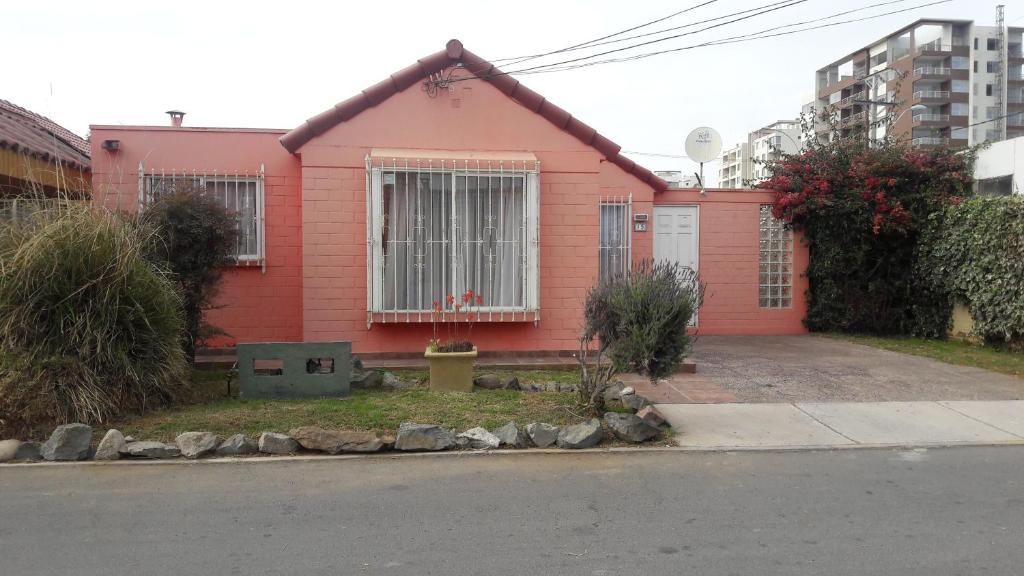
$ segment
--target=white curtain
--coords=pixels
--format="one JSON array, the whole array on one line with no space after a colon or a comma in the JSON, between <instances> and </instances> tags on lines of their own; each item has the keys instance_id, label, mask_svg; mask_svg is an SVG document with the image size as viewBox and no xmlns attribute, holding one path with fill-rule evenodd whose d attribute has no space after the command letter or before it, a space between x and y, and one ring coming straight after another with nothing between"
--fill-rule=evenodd
<instances>
[{"instance_id":1,"label":"white curtain","mask_svg":"<svg viewBox=\"0 0 1024 576\"><path fill-rule=\"evenodd\" d=\"M455 209L457 216L456 240L459 258L455 281L457 294L465 293L469 288L483 297L483 307L520 308L524 306L524 251L526 247L524 214L525 180L522 176L478 175L456 175Z\"/></svg>"},{"instance_id":2,"label":"white curtain","mask_svg":"<svg viewBox=\"0 0 1024 576\"><path fill-rule=\"evenodd\" d=\"M434 301L444 303L449 293L461 302L461 295L470 289L483 297L483 307L521 308L525 306L524 284L523 280L526 244L524 215L525 177L445 172L427 173L391 171L382 173L381 198L383 205L383 265L382 289L384 310L430 310Z\"/></svg>"}]
</instances>

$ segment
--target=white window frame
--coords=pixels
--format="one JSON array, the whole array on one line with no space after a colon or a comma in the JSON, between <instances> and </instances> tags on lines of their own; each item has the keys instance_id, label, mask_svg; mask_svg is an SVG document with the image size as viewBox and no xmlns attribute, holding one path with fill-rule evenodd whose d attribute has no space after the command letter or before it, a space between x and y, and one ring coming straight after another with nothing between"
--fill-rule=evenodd
<instances>
[{"instance_id":1,"label":"white window frame","mask_svg":"<svg viewBox=\"0 0 1024 576\"><path fill-rule=\"evenodd\" d=\"M771 212L772 206L768 204L760 205L758 227L759 232L758 287L758 304L760 309L769 310L791 309L793 305L794 273L794 250L792 230L787 227L783 221L775 218ZM773 242L780 242L783 248L776 248ZM788 296L781 295L788 288ZM788 265L789 269L788 274L783 270ZM772 279L778 275L778 282ZM764 225L767 217L767 226Z\"/></svg>"},{"instance_id":2,"label":"white window frame","mask_svg":"<svg viewBox=\"0 0 1024 576\"><path fill-rule=\"evenodd\" d=\"M599 226L598 265L598 281L603 282L610 279L605 272L605 266L606 256L614 252L619 252L622 259L622 270L615 271L623 275L627 274L631 268L632 260L632 194L626 197L606 198L601 199L598 206ZM606 207L622 207L621 221L622 231L621 243L617 245L607 245L607 236L604 229L606 222L613 223L613 221L606 220Z\"/></svg>"},{"instance_id":3,"label":"white window frame","mask_svg":"<svg viewBox=\"0 0 1024 576\"><path fill-rule=\"evenodd\" d=\"M151 188L146 184L157 180L182 181L194 181L203 189L209 182L255 184L255 199L254 214L256 238L256 253L236 254L232 257L236 266L260 266L262 271L266 273L265 200L265 167L261 163L257 172L251 175L247 173L212 172L179 170L151 170L147 172L142 162L140 162L138 176L139 212L143 212L154 200L149 192Z\"/></svg>"},{"instance_id":4,"label":"white window frame","mask_svg":"<svg viewBox=\"0 0 1024 576\"><path fill-rule=\"evenodd\" d=\"M367 324L369 328L374 322L430 322L434 316L431 309L393 309L385 307L384 207L383 194L385 173L444 174L451 178L455 190L455 179L462 177L522 177L524 181L524 213L525 251L522 276L524 306L491 306L485 301L483 306L473 306L477 321L487 322L528 321L539 322L540 315L539 294L539 238L540 222L539 183L540 163L536 161L513 161L447 160L383 159L366 156L367 221ZM458 196L453 193L449 224L447 230L449 235L455 224L455 205ZM456 285L455 279L458 250L453 250L452 286ZM451 321L456 317L446 310L441 316L440 321ZM456 237L451 242L460 242Z\"/></svg>"}]
</instances>

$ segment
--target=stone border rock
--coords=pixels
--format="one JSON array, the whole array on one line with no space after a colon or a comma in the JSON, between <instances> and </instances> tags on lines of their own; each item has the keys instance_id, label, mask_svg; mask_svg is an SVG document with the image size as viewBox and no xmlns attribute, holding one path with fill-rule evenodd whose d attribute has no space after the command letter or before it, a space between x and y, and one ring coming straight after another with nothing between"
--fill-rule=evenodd
<instances>
[{"instance_id":1,"label":"stone border rock","mask_svg":"<svg viewBox=\"0 0 1024 576\"><path fill-rule=\"evenodd\" d=\"M109 429L95 449L91 449L92 428L83 424L59 425L45 444L7 440L0 441L0 462L53 461L85 460L110 461L115 460L226 457L269 455L292 455L301 451L328 454L362 454L393 450L401 452L425 452L464 449L477 451L504 448L548 448L554 446L567 450L592 448L610 437L633 443L647 442L657 437L661 431L654 423L658 417L648 413L642 415L607 413L603 421L595 418L582 423L561 427L537 421L521 428L512 421L490 431L482 427L473 427L461 433L435 425L403 421L395 436L363 431L328 430L313 426L298 427L288 433L264 432L255 440L239 433L224 440L211 432L193 431L181 433L173 443L139 440L124 436L119 430Z\"/></svg>"}]
</instances>

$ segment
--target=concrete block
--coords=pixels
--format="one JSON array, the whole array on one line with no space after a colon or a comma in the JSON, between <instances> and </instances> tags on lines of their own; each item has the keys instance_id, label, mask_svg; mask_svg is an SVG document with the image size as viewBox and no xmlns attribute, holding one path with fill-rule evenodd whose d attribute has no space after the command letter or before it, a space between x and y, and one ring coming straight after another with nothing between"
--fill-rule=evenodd
<instances>
[{"instance_id":1,"label":"concrete block","mask_svg":"<svg viewBox=\"0 0 1024 576\"><path fill-rule=\"evenodd\" d=\"M257 343L237 345L238 366L241 397L281 399L321 397L329 396L342 397L349 395L351 366L351 342L307 342L303 343ZM270 366L271 370L257 370L257 361L264 361ZM321 359L331 359L333 367L330 371L323 369L327 363L317 362Z\"/></svg>"}]
</instances>

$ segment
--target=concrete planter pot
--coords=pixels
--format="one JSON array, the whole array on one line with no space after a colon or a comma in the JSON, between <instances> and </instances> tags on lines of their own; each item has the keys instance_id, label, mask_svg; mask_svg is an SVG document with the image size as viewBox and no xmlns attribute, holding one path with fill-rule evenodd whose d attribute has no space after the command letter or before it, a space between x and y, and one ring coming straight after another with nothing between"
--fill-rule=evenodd
<instances>
[{"instance_id":1,"label":"concrete planter pot","mask_svg":"<svg viewBox=\"0 0 1024 576\"><path fill-rule=\"evenodd\" d=\"M471 352L433 352L427 349L424 356L428 360L430 372L430 390L438 391L473 392L473 368L478 353L475 347Z\"/></svg>"}]
</instances>

